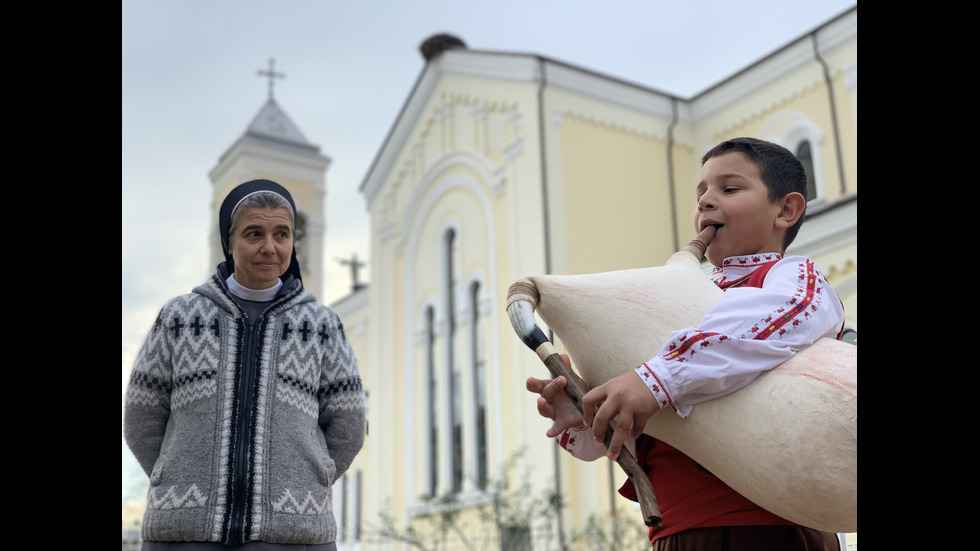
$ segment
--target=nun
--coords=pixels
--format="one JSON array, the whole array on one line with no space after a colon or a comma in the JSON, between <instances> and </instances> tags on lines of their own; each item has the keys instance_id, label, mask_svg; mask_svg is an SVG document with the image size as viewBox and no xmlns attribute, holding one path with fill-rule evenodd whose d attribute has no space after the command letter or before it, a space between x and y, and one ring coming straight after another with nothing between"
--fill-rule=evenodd
<instances>
[{"instance_id":1,"label":"nun","mask_svg":"<svg viewBox=\"0 0 980 551\"><path fill-rule=\"evenodd\" d=\"M253 180L235 187L224 200L219 211L219 230L225 257L208 280L185 295L171 299L162 307L136 358L125 395L124 434L127 444L150 480L142 526L143 551L241 549L251 551L336 551L337 524L332 507L332 485L344 475L363 444L365 432L365 401L357 362L338 315L304 288L294 246L297 209L287 189L270 180Z\"/></svg>"}]
</instances>

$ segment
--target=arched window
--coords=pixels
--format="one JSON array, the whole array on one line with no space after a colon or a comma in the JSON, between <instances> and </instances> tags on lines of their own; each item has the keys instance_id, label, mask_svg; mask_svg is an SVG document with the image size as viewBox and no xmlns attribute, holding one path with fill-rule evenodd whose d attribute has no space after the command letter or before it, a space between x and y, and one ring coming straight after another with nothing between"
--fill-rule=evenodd
<instances>
[{"instance_id":1,"label":"arched window","mask_svg":"<svg viewBox=\"0 0 980 551\"><path fill-rule=\"evenodd\" d=\"M356 546L362 540L362 474L361 470L346 472L340 481L335 482L333 493L333 505L334 515L337 522L337 541Z\"/></svg>"},{"instance_id":2,"label":"arched window","mask_svg":"<svg viewBox=\"0 0 980 551\"><path fill-rule=\"evenodd\" d=\"M449 494L464 494L470 498L488 483L491 469L489 451L490 443L488 402L492 393L488 386L489 325L487 321L487 286L484 273L476 272L463 277L465 261L463 251L465 240L458 225L450 221L440 232L435 244L437 250L434 282L428 283L431 294L420 310L418 340L419 361L425 365L423 373L426 394L423 412L427 418L418 422L425 424L423 445L427 448L422 456L423 494L433 497Z\"/></svg>"},{"instance_id":3,"label":"arched window","mask_svg":"<svg viewBox=\"0 0 980 551\"><path fill-rule=\"evenodd\" d=\"M759 131L759 137L778 144L793 152L802 163L807 177L807 203L825 201L825 186L820 149L825 140L823 133L818 126L801 112L790 110L778 112L764 122Z\"/></svg>"},{"instance_id":4,"label":"arched window","mask_svg":"<svg viewBox=\"0 0 980 551\"><path fill-rule=\"evenodd\" d=\"M294 249L296 250L297 260L302 270L307 267L308 260L304 246L305 243L304 238L307 233L307 222L306 215L302 212L296 212L296 227L294 233Z\"/></svg>"},{"instance_id":5,"label":"arched window","mask_svg":"<svg viewBox=\"0 0 980 551\"><path fill-rule=\"evenodd\" d=\"M443 280L446 286L443 295L446 301L445 308L447 325L446 344L447 371L450 384L448 396L449 402L447 411L450 415L451 439L451 460L452 492L462 491L463 471L463 415L462 376L459 365L455 357L455 345L457 333L456 312L456 302L455 297L457 286L456 276L457 248L458 239L454 230L450 229L445 233L445 276Z\"/></svg>"},{"instance_id":6,"label":"arched window","mask_svg":"<svg viewBox=\"0 0 980 551\"><path fill-rule=\"evenodd\" d=\"M435 362L435 315L434 308L430 306L425 310L425 333L426 337L425 344L426 377L428 390L426 427L428 427L428 483L426 488L428 495L432 496L436 495L438 487L438 461L439 439L437 410L438 384L437 372Z\"/></svg>"},{"instance_id":7,"label":"arched window","mask_svg":"<svg viewBox=\"0 0 980 551\"><path fill-rule=\"evenodd\" d=\"M437 514L452 506L440 498L455 500L462 509L489 502L491 495L486 486L498 466L499 442L495 411L499 409L496 362L496 308L492 309L496 251L491 198L486 194L496 186L467 176L432 171L408 201L405 214L397 217L404 223L399 251L405 252L404 288L406 361L406 430L409 446L407 458L411 475L404 482L410 504L408 514L414 516ZM470 165L471 154L460 160Z\"/></svg>"},{"instance_id":8,"label":"arched window","mask_svg":"<svg viewBox=\"0 0 980 551\"><path fill-rule=\"evenodd\" d=\"M814 164L810 141L808 140L802 140L797 146L795 154L802 164L806 174L807 180L807 194L806 198L808 202L817 198L817 191L816 180L814 174Z\"/></svg>"},{"instance_id":9,"label":"arched window","mask_svg":"<svg viewBox=\"0 0 980 551\"><path fill-rule=\"evenodd\" d=\"M481 287L480 282L473 282L468 293L470 318L470 341L472 378L474 401L473 408L476 455L476 482L479 487L484 487L488 480L487 451L486 400L486 369L485 346L479 306Z\"/></svg>"}]
</instances>

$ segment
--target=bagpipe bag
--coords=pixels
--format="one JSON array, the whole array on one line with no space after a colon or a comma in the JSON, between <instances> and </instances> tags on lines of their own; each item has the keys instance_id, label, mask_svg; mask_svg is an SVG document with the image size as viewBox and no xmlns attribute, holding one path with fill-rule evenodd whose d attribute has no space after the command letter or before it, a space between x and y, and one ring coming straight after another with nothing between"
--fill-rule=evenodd
<instances>
[{"instance_id":1,"label":"bagpipe bag","mask_svg":"<svg viewBox=\"0 0 980 551\"><path fill-rule=\"evenodd\" d=\"M857 346L824 338L734 393L696 405L685 420L667 407L651 417L643 431L681 450L751 501L783 518L811 528L833 532L857 531ZM674 254L664 266L584 275L545 275L528 277L539 293L535 310L542 321L551 328L572 359L574 370L593 388L632 369L656 355L675 329L696 326L723 293L700 268L700 259L686 250Z\"/></svg>"}]
</instances>

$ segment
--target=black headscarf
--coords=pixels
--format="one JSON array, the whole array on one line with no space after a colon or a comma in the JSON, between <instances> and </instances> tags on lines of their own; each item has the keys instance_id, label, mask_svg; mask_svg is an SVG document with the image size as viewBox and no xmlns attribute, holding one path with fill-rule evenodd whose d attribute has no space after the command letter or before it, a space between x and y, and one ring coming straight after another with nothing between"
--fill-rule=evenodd
<instances>
[{"instance_id":1,"label":"black headscarf","mask_svg":"<svg viewBox=\"0 0 980 551\"><path fill-rule=\"evenodd\" d=\"M234 263L233 256L229 252L229 232L233 211L242 199L255 192L262 191L269 191L282 196L289 202L293 211L293 231L296 232L296 209L294 201L288 191L278 183L262 179L249 181L234 188L223 201L219 211L219 231L225 259L224 263L225 273L231 275L234 271ZM302 280L294 242L289 266L282 278L286 284L286 276L291 275L298 281Z\"/></svg>"}]
</instances>

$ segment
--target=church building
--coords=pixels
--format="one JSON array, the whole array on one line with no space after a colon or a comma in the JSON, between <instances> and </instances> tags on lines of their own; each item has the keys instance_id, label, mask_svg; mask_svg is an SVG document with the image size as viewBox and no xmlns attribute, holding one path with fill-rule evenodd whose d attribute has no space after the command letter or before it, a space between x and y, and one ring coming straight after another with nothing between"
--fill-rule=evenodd
<instances>
[{"instance_id":1,"label":"church building","mask_svg":"<svg viewBox=\"0 0 980 551\"><path fill-rule=\"evenodd\" d=\"M576 461L544 435L549 423L537 414L534 397L525 388L526 378L550 376L541 361L516 335L505 308L509 286L522 277L539 274L585 274L661 265L695 236L692 219L701 155L718 142L738 136L759 137L786 146L803 161L811 181L806 222L787 253L811 256L842 298L847 316L848 341L857 345L857 13L856 6L693 97L679 97L538 54L472 49L457 35L419 37L425 64L359 187L369 214L371 280L330 306L341 316L359 362L368 404L368 432L364 447L347 474L333 487L341 550L408 550L413 536L433 548L531 550L615 548L646 536L639 508L616 492L627 478L615 461ZM243 136L233 144L210 173L216 199L246 179L270 178L291 189L302 217L299 250L306 285L319 297L323 242L324 175L331 161L301 134L272 97L271 84L269 98ZM214 235L214 265L222 257Z\"/></svg>"}]
</instances>

